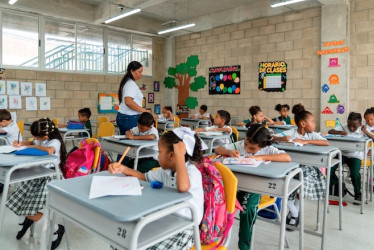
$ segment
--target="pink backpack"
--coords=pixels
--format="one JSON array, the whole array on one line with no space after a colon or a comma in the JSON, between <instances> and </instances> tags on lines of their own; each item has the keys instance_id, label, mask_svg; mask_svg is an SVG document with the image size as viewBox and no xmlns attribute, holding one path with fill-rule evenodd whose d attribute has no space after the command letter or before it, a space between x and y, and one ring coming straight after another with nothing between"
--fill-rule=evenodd
<instances>
[{"instance_id":1,"label":"pink backpack","mask_svg":"<svg viewBox=\"0 0 374 250\"><path fill-rule=\"evenodd\" d=\"M85 140L81 141L82 146L83 147L79 148L68 155L65 168L64 169L64 176L66 179L81 176L87 175L90 171L92 167L94 160L95 155L94 151L95 147L101 147L100 143L96 143L92 141L93 142L89 143ZM100 163L97 164L100 166ZM100 161L100 156L99 159Z\"/></svg>"},{"instance_id":2,"label":"pink backpack","mask_svg":"<svg viewBox=\"0 0 374 250\"><path fill-rule=\"evenodd\" d=\"M204 213L202 221L200 225L200 240L204 245L208 245L220 239L220 241L214 249L221 245L227 236L234 221L234 217L235 213L228 214L226 208L226 203L222 177L220 173L212 163L208 157L205 157L201 164L197 166L202 175L203 188L204 194ZM237 201L236 207L242 210L240 205Z\"/></svg>"}]
</instances>

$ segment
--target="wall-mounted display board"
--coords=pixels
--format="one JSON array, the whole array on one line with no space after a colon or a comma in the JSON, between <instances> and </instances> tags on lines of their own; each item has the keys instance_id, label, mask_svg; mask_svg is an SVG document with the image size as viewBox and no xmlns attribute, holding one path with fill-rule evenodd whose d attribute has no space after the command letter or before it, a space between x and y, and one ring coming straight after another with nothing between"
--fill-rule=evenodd
<instances>
[{"instance_id":1,"label":"wall-mounted display board","mask_svg":"<svg viewBox=\"0 0 374 250\"><path fill-rule=\"evenodd\" d=\"M263 62L259 63L259 68L258 66L259 74L259 82L258 89L264 91L273 92L275 91L282 92L286 90L287 72L287 64L283 61L276 61L272 62Z\"/></svg>"}]
</instances>

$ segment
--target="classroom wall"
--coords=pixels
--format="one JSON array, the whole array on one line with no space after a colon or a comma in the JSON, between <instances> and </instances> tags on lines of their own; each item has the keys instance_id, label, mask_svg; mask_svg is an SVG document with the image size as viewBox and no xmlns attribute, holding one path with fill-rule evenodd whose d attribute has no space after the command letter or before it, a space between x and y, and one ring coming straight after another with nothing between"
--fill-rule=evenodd
<instances>
[{"instance_id":1,"label":"classroom wall","mask_svg":"<svg viewBox=\"0 0 374 250\"><path fill-rule=\"evenodd\" d=\"M274 117L279 114L274 110L274 106L279 103L292 105L302 102L308 110L315 114L316 124L319 124L320 112L320 59L316 53L320 48L321 44L320 39L320 8L311 8L303 11L243 22L238 24L224 26L201 32L176 37L176 64L184 62L189 55L194 54L199 55L198 75L203 75L208 79L208 71L209 67L241 65L241 95L209 95L207 86L197 92L190 92L191 96L198 97L199 105L208 104L208 111L214 114L217 109L226 109L234 116L238 116L242 119L250 117L248 109L251 105L259 105L268 117ZM258 90L258 66L261 61L277 61L282 59L288 64L287 81L287 90L283 92L266 92ZM197 113L197 109L191 112Z\"/></svg>"},{"instance_id":2,"label":"classroom wall","mask_svg":"<svg viewBox=\"0 0 374 250\"><path fill-rule=\"evenodd\" d=\"M85 107L89 107L92 112L91 120L96 120L98 116L108 116L110 120L115 120L117 114L99 114L97 110L98 100L98 93L117 93L119 85L123 75L110 75L88 74L64 73L30 70L7 69L2 76L4 80L28 81L33 83L33 89L35 88L35 83L46 83L47 89L47 97L51 97L51 110L47 111L26 111L25 104L25 98L22 96L22 109L18 110L8 110L17 112L17 120L33 121L43 117L57 118L60 123L66 123L69 118L77 118L77 113L80 108ZM164 40L161 38L154 38L154 52L153 57L154 77L144 77L139 81L137 81L138 86L146 84L146 90L142 90L143 95L148 99L148 93L153 92L153 81L161 81L164 77L163 46ZM154 103L163 105L163 87L160 85L160 92L155 92L154 99ZM147 102L146 106L154 109L154 105ZM35 91L33 90L33 96L35 96Z\"/></svg>"},{"instance_id":3,"label":"classroom wall","mask_svg":"<svg viewBox=\"0 0 374 250\"><path fill-rule=\"evenodd\" d=\"M350 101L350 110L363 114L368 107L374 106L374 1L360 0L350 1L351 14L350 31L351 40L350 53L351 58Z\"/></svg>"}]
</instances>

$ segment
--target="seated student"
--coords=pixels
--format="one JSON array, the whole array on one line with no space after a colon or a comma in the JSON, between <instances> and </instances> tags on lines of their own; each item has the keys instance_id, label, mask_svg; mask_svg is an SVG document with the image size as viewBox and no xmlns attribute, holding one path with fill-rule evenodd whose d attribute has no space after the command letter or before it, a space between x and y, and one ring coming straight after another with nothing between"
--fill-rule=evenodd
<instances>
[{"instance_id":1,"label":"seated student","mask_svg":"<svg viewBox=\"0 0 374 250\"><path fill-rule=\"evenodd\" d=\"M138 122L138 126L125 132L126 138L133 140L158 140L159 138L158 130L154 126L154 118L151 113L147 112L143 112L139 117ZM147 158L142 158L138 160L137 170L144 173L150 170L155 167L159 167L159 164L156 157L151 157ZM134 168L134 160L127 157L125 157L124 164L131 168ZM152 149L158 150L157 145Z\"/></svg>"},{"instance_id":2,"label":"seated student","mask_svg":"<svg viewBox=\"0 0 374 250\"><path fill-rule=\"evenodd\" d=\"M248 127L249 127L254 124L260 124L264 125L268 124L272 125L275 123L271 119L265 116L263 112L259 106L251 106L249 109L249 113L251 114L252 118L251 120L245 120L242 122L241 123L237 123L237 126Z\"/></svg>"},{"instance_id":3,"label":"seated student","mask_svg":"<svg viewBox=\"0 0 374 250\"><path fill-rule=\"evenodd\" d=\"M20 131L16 122L13 121L11 115L9 111L5 109L0 109L0 132L5 132L7 133L7 137L5 137L9 145L13 145L13 142L16 141L22 141L22 136L20 135Z\"/></svg>"},{"instance_id":4,"label":"seated student","mask_svg":"<svg viewBox=\"0 0 374 250\"><path fill-rule=\"evenodd\" d=\"M200 108L199 113L196 113L196 114L192 116L192 118L205 119L209 120L211 116L207 111L207 109L208 109L206 105L201 105Z\"/></svg>"},{"instance_id":5,"label":"seated student","mask_svg":"<svg viewBox=\"0 0 374 250\"><path fill-rule=\"evenodd\" d=\"M272 146L273 140L268 129L259 124L254 124L247 130L245 141L240 141L233 144L226 144L215 149L215 153L220 155L232 157L238 157L243 156L247 158L250 157L258 160L282 162L287 162L291 161L291 157L287 153ZM253 226L256 220L258 206L262 196L259 194L242 191L238 191L238 195L237 197L244 210L240 212L239 239L239 250L246 250L250 249L252 232Z\"/></svg>"},{"instance_id":6,"label":"seated student","mask_svg":"<svg viewBox=\"0 0 374 250\"><path fill-rule=\"evenodd\" d=\"M361 177L360 173L361 163L364 157L364 152L360 151L356 151L342 150L342 164L346 163L350 170L350 175L353 187L354 187L354 198L357 202L352 203L355 205L360 205L359 201L361 201ZM347 124L328 131L329 134L334 134L347 135L357 137L363 137L363 134L361 130L361 126L362 118L360 113L351 112L348 117ZM336 169L338 168L338 164L331 168L330 185L336 185L339 180L335 173Z\"/></svg>"},{"instance_id":7,"label":"seated student","mask_svg":"<svg viewBox=\"0 0 374 250\"><path fill-rule=\"evenodd\" d=\"M218 110L216 115L214 119L214 125L208 127L202 128L196 128L195 130L196 132L213 131L220 131L228 133L229 133L230 136L232 134L232 130L230 126L228 125L231 118L230 113L224 110ZM231 143L231 141L228 137L228 139L219 140L222 144Z\"/></svg>"},{"instance_id":8,"label":"seated student","mask_svg":"<svg viewBox=\"0 0 374 250\"><path fill-rule=\"evenodd\" d=\"M89 133L91 138L92 136L92 128L90 120L91 112L90 108L81 108L83 109L78 110L78 118L80 122L84 123L85 130L86 129ZM67 127L67 125L65 124L58 124L58 127L61 128Z\"/></svg>"},{"instance_id":9,"label":"seated student","mask_svg":"<svg viewBox=\"0 0 374 250\"><path fill-rule=\"evenodd\" d=\"M164 106L162 110L162 114L158 115L155 115L155 120L163 120L174 121L174 117L172 111L172 107L170 106Z\"/></svg>"},{"instance_id":10,"label":"seated student","mask_svg":"<svg viewBox=\"0 0 374 250\"><path fill-rule=\"evenodd\" d=\"M161 167L155 170L144 173L139 172L118 163L113 163L109 165L109 173L116 174L121 173L127 176L134 176L141 180L149 182L154 181L158 181L162 182L164 186L176 189L180 192L189 192L192 196L188 201L196 210L198 224L202 219L204 211L204 196L202 184L202 177L200 172L194 164L199 163L203 159L202 152L202 143L200 138L192 131L188 128L177 128L163 134L160 139L158 145L159 154L158 159ZM182 232L164 240L146 250L175 249L190 249L193 245L193 231L191 227ZM191 214L189 209L183 209L175 213L185 217L191 218Z\"/></svg>"},{"instance_id":11,"label":"seated student","mask_svg":"<svg viewBox=\"0 0 374 250\"><path fill-rule=\"evenodd\" d=\"M362 125L361 129L363 133L367 135L370 138L374 140L374 107L370 107L372 108L369 108L365 111L364 116L365 121L365 125Z\"/></svg>"},{"instance_id":12,"label":"seated student","mask_svg":"<svg viewBox=\"0 0 374 250\"><path fill-rule=\"evenodd\" d=\"M274 124L285 125L291 125L291 119L289 115L288 116L290 108L288 104L282 104L284 105L278 104L275 106L275 110L279 112L280 116L272 119L274 122Z\"/></svg>"}]
</instances>

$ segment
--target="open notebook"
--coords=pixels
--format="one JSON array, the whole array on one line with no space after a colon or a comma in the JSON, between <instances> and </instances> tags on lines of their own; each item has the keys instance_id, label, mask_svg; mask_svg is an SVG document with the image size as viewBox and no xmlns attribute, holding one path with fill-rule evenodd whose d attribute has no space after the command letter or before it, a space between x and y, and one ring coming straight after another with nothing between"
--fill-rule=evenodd
<instances>
[{"instance_id":1,"label":"open notebook","mask_svg":"<svg viewBox=\"0 0 374 250\"><path fill-rule=\"evenodd\" d=\"M292 139L288 141L277 141L277 144L281 145L294 146L300 146L300 147L304 145L302 143L294 142Z\"/></svg>"}]
</instances>

